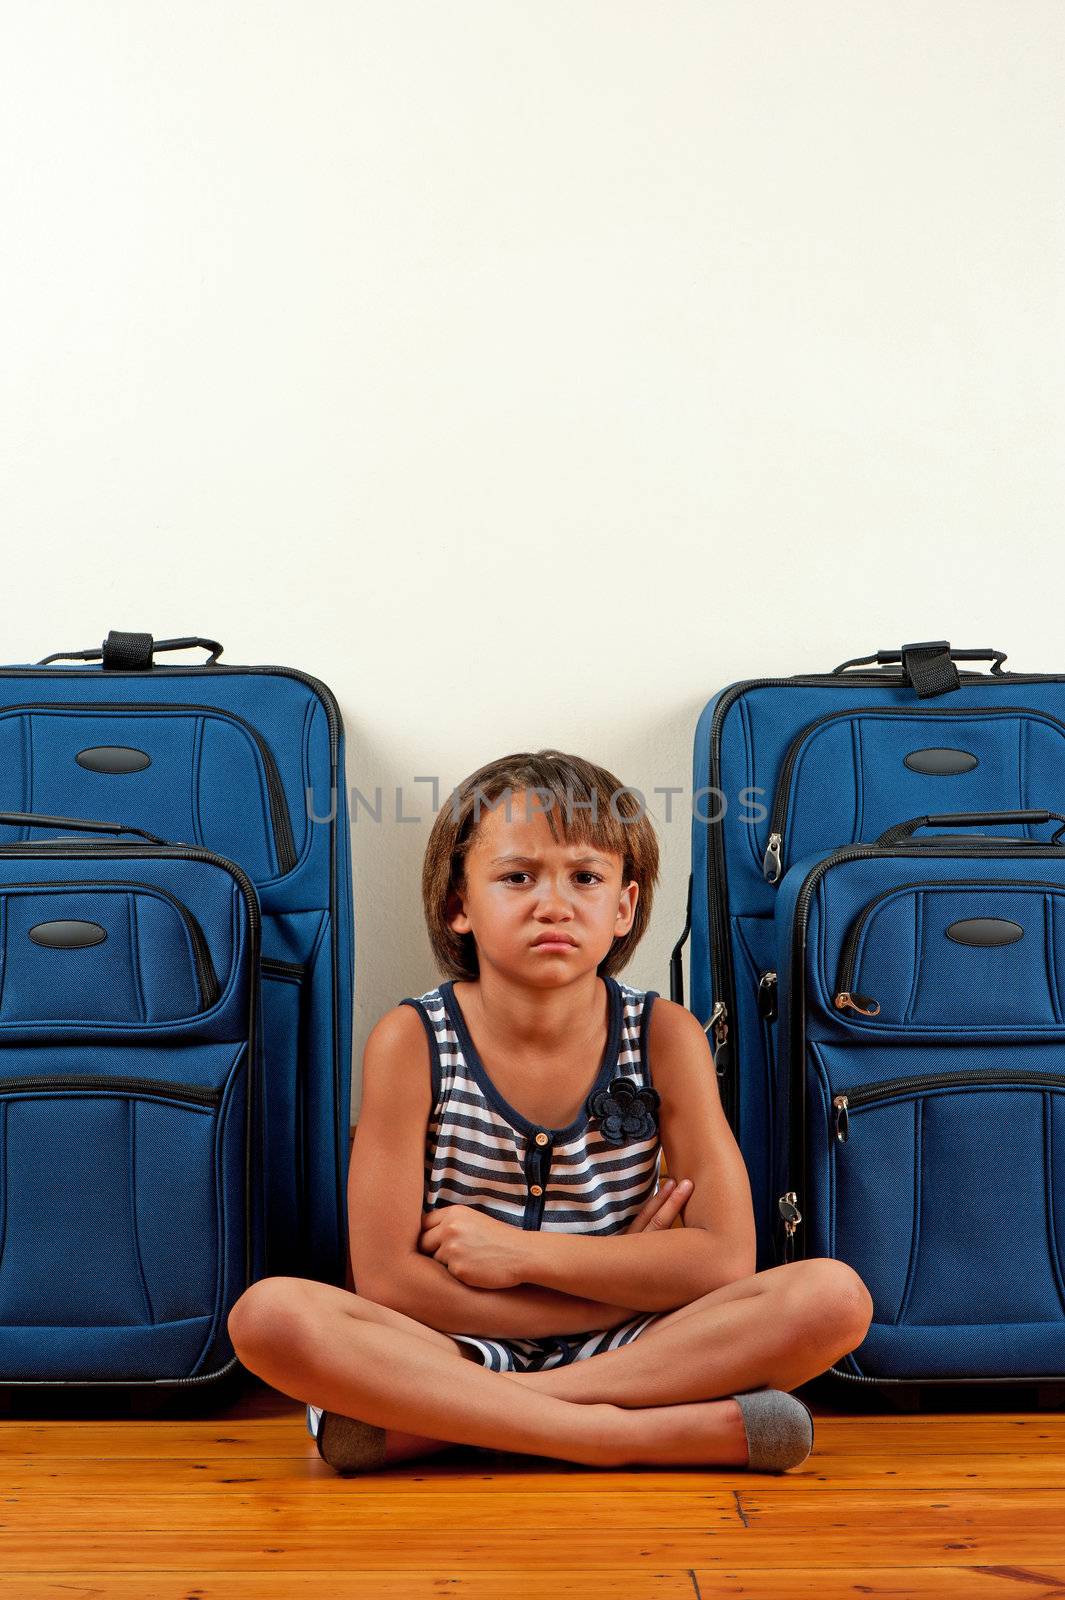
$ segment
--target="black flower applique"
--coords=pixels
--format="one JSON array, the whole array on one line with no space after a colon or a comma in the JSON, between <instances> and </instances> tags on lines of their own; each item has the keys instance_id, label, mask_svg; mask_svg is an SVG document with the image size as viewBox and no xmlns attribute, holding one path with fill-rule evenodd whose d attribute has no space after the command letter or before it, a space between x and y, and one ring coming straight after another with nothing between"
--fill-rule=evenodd
<instances>
[{"instance_id":1,"label":"black flower applique","mask_svg":"<svg viewBox=\"0 0 1065 1600\"><path fill-rule=\"evenodd\" d=\"M631 1078L617 1077L606 1088L591 1092L587 1102L588 1116L600 1118L600 1135L606 1143L615 1146L651 1137L658 1129L656 1110L660 1103L660 1096L654 1088L639 1085Z\"/></svg>"}]
</instances>

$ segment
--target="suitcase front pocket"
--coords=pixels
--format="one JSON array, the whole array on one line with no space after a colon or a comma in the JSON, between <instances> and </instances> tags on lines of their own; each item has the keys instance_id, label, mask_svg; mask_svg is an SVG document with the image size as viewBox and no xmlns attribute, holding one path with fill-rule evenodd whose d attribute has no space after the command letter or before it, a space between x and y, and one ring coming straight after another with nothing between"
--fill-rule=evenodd
<instances>
[{"instance_id":1,"label":"suitcase front pocket","mask_svg":"<svg viewBox=\"0 0 1065 1600\"><path fill-rule=\"evenodd\" d=\"M956 1047L868 1049L813 1045L812 1107L815 1118L811 1151L820 1192L811 1220L814 1236L806 1246L843 1259L861 1274L874 1300L874 1322L865 1340L848 1362L867 1373L900 1377L984 1373L990 1376L1054 1375L1065 1367L1065 1043L1030 1047L998 1045L983 1053Z\"/></svg>"},{"instance_id":2,"label":"suitcase front pocket","mask_svg":"<svg viewBox=\"0 0 1065 1600\"><path fill-rule=\"evenodd\" d=\"M835 1016L872 1033L903 1029L909 1035L922 1030L978 1031L983 1035L1065 1027L1065 891L1059 881L968 879L915 881L889 889L866 904L847 930L834 980L825 978Z\"/></svg>"},{"instance_id":3,"label":"suitcase front pocket","mask_svg":"<svg viewBox=\"0 0 1065 1600\"><path fill-rule=\"evenodd\" d=\"M167 889L125 881L109 883L59 880L41 884L0 884L0 1031L5 1025L128 1024L138 1027L192 1016L213 1007L221 992L204 932L189 908Z\"/></svg>"},{"instance_id":4,"label":"suitcase front pocket","mask_svg":"<svg viewBox=\"0 0 1065 1600\"><path fill-rule=\"evenodd\" d=\"M144 1379L188 1374L205 1355L215 1351L223 1301L235 1296L244 1275L244 1073L232 1077L232 1090L137 1076L59 1070L0 1080L0 1381L34 1377L74 1380L103 1376ZM239 1067L244 1047L224 1046L212 1060L219 1073ZM79 1050L62 1051L62 1066L77 1065ZM134 1062L151 1060L146 1051L132 1053Z\"/></svg>"},{"instance_id":5,"label":"suitcase front pocket","mask_svg":"<svg viewBox=\"0 0 1065 1600\"><path fill-rule=\"evenodd\" d=\"M848 842L871 841L901 817L946 811L979 811L1026 808L1057 792L1065 751L1065 722L1051 715L1019 706L960 709L880 706L829 713L804 727L787 749L774 790L773 808L759 847L753 827L749 832L766 880L776 884L791 863L808 854L827 851Z\"/></svg>"},{"instance_id":6,"label":"suitcase front pocket","mask_svg":"<svg viewBox=\"0 0 1065 1600\"><path fill-rule=\"evenodd\" d=\"M0 715L0 810L27 810L22 801L30 794L35 811L66 817L120 815L122 821L172 839L187 840L239 861L256 883L289 873L298 861L291 814L275 756L260 731L238 714L202 704L92 703L36 703L5 707ZM235 792L242 796L241 806L232 805Z\"/></svg>"}]
</instances>

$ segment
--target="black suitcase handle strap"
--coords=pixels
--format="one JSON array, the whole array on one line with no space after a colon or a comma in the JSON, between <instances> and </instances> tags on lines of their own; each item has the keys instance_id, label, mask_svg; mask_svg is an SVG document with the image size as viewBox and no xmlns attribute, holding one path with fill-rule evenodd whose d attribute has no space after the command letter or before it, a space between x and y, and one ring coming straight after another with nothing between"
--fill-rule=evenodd
<instances>
[{"instance_id":1,"label":"black suitcase handle strap","mask_svg":"<svg viewBox=\"0 0 1065 1600\"><path fill-rule=\"evenodd\" d=\"M992 660L991 675L1002 675L1002 664L1007 658L1005 653L994 649L968 649L952 648L947 640L922 642L904 645L898 650L881 650L870 656L848 660L833 669L833 675L843 675L850 667L901 663L904 677L920 698L931 697L960 688L960 678L953 662L960 660Z\"/></svg>"},{"instance_id":2,"label":"black suitcase handle strap","mask_svg":"<svg viewBox=\"0 0 1065 1600\"><path fill-rule=\"evenodd\" d=\"M1027 809L1023 810L940 814L922 816L898 823L883 832L875 841L878 846L886 846L909 841L916 830L926 826L951 828L956 827L1028 823L1037 824L1055 820L1062 824L1051 837L1050 843L1058 844L1065 829L1065 815L1044 809ZM912 841L919 844L927 841Z\"/></svg>"},{"instance_id":3,"label":"black suitcase handle strap","mask_svg":"<svg viewBox=\"0 0 1065 1600\"><path fill-rule=\"evenodd\" d=\"M687 897L686 920L680 936L673 949L670 960L670 1001L684 1005L683 948L687 940L691 927L692 887L692 874L689 874Z\"/></svg>"},{"instance_id":4,"label":"black suitcase handle strap","mask_svg":"<svg viewBox=\"0 0 1065 1600\"><path fill-rule=\"evenodd\" d=\"M145 830L108 821L64 818L34 813L4 812L0 813L0 824L19 826L50 827L80 831L101 832L111 834L135 834L155 844L164 844L168 842Z\"/></svg>"},{"instance_id":5,"label":"black suitcase handle strap","mask_svg":"<svg viewBox=\"0 0 1065 1600\"><path fill-rule=\"evenodd\" d=\"M60 651L52 654L35 663L42 666L58 660L101 660L103 670L127 671L152 669L154 653L192 648L202 648L208 652L208 660L202 665L213 665L223 652L223 645L217 641L193 636L166 640L154 640L151 634L124 632L110 630L101 648L76 651Z\"/></svg>"}]
</instances>

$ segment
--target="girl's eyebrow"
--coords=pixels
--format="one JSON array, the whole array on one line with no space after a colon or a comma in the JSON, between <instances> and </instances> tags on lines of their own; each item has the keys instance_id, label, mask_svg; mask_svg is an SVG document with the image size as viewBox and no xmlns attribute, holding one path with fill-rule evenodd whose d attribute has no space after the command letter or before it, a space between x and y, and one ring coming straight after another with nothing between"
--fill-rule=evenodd
<instances>
[{"instance_id":1,"label":"girl's eyebrow","mask_svg":"<svg viewBox=\"0 0 1065 1600\"><path fill-rule=\"evenodd\" d=\"M508 854L491 859L490 865L512 863L538 865L541 858L514 854ZM605 866L611 865L604 857L592 854L587 854L572 859L570 864L575 866L588 862L595 862Z\"/></svg>"}]
</instances>

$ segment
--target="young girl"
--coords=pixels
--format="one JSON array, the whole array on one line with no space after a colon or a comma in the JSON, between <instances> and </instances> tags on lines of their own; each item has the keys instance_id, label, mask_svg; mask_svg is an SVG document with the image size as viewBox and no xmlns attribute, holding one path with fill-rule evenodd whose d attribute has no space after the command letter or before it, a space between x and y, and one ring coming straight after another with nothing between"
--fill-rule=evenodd
<instances>
[{"instance_id":1,"label":"young girl","mask_svg":"<svg viewBox=\"0 0 1065 1600\"><path fill-rule=\"evenodd\" d=\"M819 1374L863 1340L873 1311L866 1285L844 1262L813 1258L755 1273L754 1221L747 1170L722 1110L705 1031L686 1008L617 980L647 927L658 870L658 841L640 800L607 771L578 757L545 750L500 758L470 775L438 813L428 841L421 883L431 945L446 981L388 1011L370 1032L348 1188L351 1257L357 1294L309 1279L274 1277L253 1283L229 1313L228 1330L242 1363L276 1388L308 1403L308 1424L326 1461L345 1473L462 1444L548 1456L588 1465L715 1464L782 1472L804 1460L813 1446L812 1416L789 1390ZM656 1185L662 1147L676 1183Z\"/></svg>"}]
</instances>

